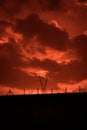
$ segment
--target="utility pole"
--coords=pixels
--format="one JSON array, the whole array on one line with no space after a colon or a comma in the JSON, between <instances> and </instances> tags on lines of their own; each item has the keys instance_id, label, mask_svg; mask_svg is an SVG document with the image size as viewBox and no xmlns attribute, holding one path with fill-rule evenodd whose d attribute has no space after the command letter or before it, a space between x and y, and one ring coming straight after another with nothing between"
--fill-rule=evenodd
<instances>
[{"instance_id":1,"label":"utility pole","mask_svg":"<svg viewBox=\"0 0 87 130\"><path fill-rule=\"evenodd\" d=\"M37 88L37 94L39 94L39 88Z\"/></svg>"},{"instance_id":2,"label":"utility pole","mask_svg":"<svg viewBox=\"0 0 87 130\"><path fill-rule=\"evenodd\" d=\"M26 89L24 87L24 96L25 94Z\"/></svg>"},{"instance_id":3,"label":"utility pole","mask_svg":"<svg viewBox=\"0 0 87 130\"><path fill-rule=\"evenodd\" d=\"M53 92L53 88L51 88L51 95Z\"/></svg>"}]
</instances>

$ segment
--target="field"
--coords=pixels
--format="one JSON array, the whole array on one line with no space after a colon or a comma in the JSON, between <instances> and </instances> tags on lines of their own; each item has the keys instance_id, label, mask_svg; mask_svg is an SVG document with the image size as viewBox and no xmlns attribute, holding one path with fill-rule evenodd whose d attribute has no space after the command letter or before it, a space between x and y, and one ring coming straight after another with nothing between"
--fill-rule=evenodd
<instances>
[{"instance_id":1,"label":"field","mask_svg":"<svg viewBox=\"0 0 87 130\"><path fill-rule=\"evenodd\" d=\"M47 125L51 127L52 126L56 126L59 128L65 128L65 126L71 125L72 127L76 125L78 126L82 126L83 129L84 127L87 108L87 94L85 93L74 93L70 94L68 93L66 94L52 94L44 95L46 94L40 95L24 95L6 96L1 96L0 99L0 112L1 110L0 117L1 121L8 121L9 123L14 122L18 122L19 125L19 122L22 126L25 123L29 124L28 127L31 126L43 126Z\"/></svg>"}]
</instances>

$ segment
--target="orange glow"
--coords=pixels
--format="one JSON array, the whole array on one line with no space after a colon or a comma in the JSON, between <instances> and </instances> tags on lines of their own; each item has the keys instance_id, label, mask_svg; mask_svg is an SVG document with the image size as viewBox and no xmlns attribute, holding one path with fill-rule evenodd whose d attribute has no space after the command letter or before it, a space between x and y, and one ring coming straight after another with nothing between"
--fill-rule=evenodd
<instances>
[{"instance_id":1,"label":"orange glow","mask_svg":"<svg viewBox=\"0 0 87 130\"><path fill-rule=\"evenodd\" d=\"M8 40L9 42L8 37L2 36L4 37L1 37L0 41L0 45L2 45L8 42Z\"/></svg>"},{"instance_id":2,"label":"orange glow","mask_svg":"<svg viewBox=\"0 0 87 130\"><path fill-rule=\"evenodd\" d=\"M85 30L83 34L87 36L87 30Z\"/></svg>"},{"instance_id":3,"label":"orange glow","mask_svg":"<svg viewBox=\"0 0 87 130\"><path fill-rule=\"evenodd\" d=\"M85 92L87 91L87 80L85 80L78 83L72 84L64 84L58 83L58 86L59 92L64 92L65 90L66 87L67 89L68 94L69 92L71 93L75 92L79 92L79 87L81 87L82 92ZM86 91L84 91L84 90L85 90Z\"/></svg>"},{"instance_id":4,"label":"orange glow","mask_svg":"<svg viewBox=\"0 0 87 130\"><path fill-rule=\"evenodd\" d=\"M7 27L5 30L5 34L4 32L3 36L1 36L0 40L0 44L4 44L9 42L9 38L13 38L14 39L16 43L21 43L19 42L23 40L23 35L15 32L14 33L11 27Z\"/></svg>"},{"instance_id":5,"label":"orange glow","mask_svg":"<svg viewBox=\"0 0 87 130\"><path fill-rule=\"evenodd\" d=\"M48 73L48 71L46 70L42 70L38 68L32 68L28 67L30 68L21 68L21 70L27 73L32 76L37 76L37 77L41 76L42 77L46 77Z\"/></svg>"},{"instance_id":6,"label":"orange glow","mask_svg":"<svg viewBox=\"0 0 87 130\"><path fill-rule=\"evenodd\" d=\"M40 76L44 78L48 78L47 88L46 93L50 93L51 89L55 89L54 92L55 94L57 90L61 93L66 91L66 87L68 92L73 92L78 91L78 87L81 86L82 89L86 90L87 82L87 0L70 0L66 1L62 0L42 0L38 0L34 1L30 0L10 0L10 2L7 0L2 0L0 3L1 4L0 11L0 17L1 15L0 22L0 87L1 93L5 94L10 87L14 93L21 94L24 92L24 88L26 87L26 94L32 94L37 93L37 88L41 89L41 85L38 81ZM42 92L40 89L40 94Z\"/></svg>"},{"instance_id":7,"label":"orange glow","mask_svg":"<svg viewBox=\"0 0 87 130\"><path fill-rule=\"evenodd\" d=\"M78 59L77 55L76 57L76 52L73 50L69 50L65 52L62 52L50 49L51 48L47 48L46 51L47 55L49 59L55 61L60 64L64 63L67 64L71 62L72 61L74 61Z\"/></svg>"},{"instance_id":8,"label":"orange glow","mask_svg":"<svg viewBox=\"0 0 87 130\"><path fill-rule=\"evenodd\" d=\"M55 93L53 94L58 93L65 93L65 89L67 88L67 93L71 93L75 92L73 93L77 92L75 93L79 92L79 86L81 88L81 92L87 92L87 86L86 88L87 82L87 80L74 84L70 85L72 84L58 84L57 88L55 89L54 87L52 92L51 88L46 90L45 93L48 94ZM9 87L14 94L15 95L22 95L20 94L24 95L24 89L19 89L15 87L16 88L10 88L8 85L8 87L2 86L4 87L0 86L0 91L1 89L0 95L7 95L7 94L9 90ZM31 89L25 88L25 94L38 94L38 92L37 88L35 89ZM41 91L41 87L39 90L39 94L43 94L42 89Z\"/></svg>"},{"instance_id":9,"label":"orange glow","mask_svg":"<svg viewBox=\"0 0 87 130\"><path fill-rule=\"evenodd\" d=\"M60 51L62 52L49 48L50 47L45 47L38 45L40 44L36 42L33 44L29 44L29 47L28 45L26 49L25 49L21 47L21 49L23 57L25 60L26 61L31 58L32 59L36 57L37 58L38 56L38 60L39 58L42 62L44 59L49 59L53 61L55 61L60 64L63 64L61 63L66 64L67 64L73 61L78 60L78 58L76 53L73 49L72 51L71 49L65 52ZM43 49L44 47L44 49L46 53L47 54L42 53L39 51L37 50L42 49Z\"/></svg>"},{"instance_id":10,"label":"orange glow","mask_svg":"<svg viewBox=\"0 0 87 130\"><path fill-rule=\"evenodd\" d=\"M14 38L16 42L17 43L18 43L23 40L23 38L22 34L21 34L14 32L13 31L11 27L7 27L6 30L5 30L8 36L9 37Z\"/></svg>"},{"instance_id":11,"label":"orange glow","mask_svg":"<svg viewBox=\"0 0 87 130\"><path fill-rule=\"evenodd\" d=\"M49 24L54 26L60 29L63 29L58 23L56 20L51 20L49 23Z\"/></svg>"},{"instance_id":12,"label":"orange glow","mask_svg":"<svg viewBox=\"0 0 87 130\"><path fill-rule=\"evenodd\" d=\"M77 4L78 6L82 6L87 7L87 2L77 2Z\"/></svg>"}]
</instances>

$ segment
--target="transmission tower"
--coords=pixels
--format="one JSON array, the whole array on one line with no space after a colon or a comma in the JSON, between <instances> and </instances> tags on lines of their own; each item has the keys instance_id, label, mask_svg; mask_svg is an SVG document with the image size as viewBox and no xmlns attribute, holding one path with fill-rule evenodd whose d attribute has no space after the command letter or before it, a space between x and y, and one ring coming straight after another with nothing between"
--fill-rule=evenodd
<instances>
[{"instance_id":1,"label":"transmission tower","mask_svg":"<svg viewBox=\"0 0 87 130\"><path fill-rule=\"evenodd\" d=\"M14 95L14 94L11 90L10 88L9 91L7 93L8 96Z\"/></svg>"},{"instance_id":2,"label":"transmission tower","mask_svg":"<svg viewBox=\"0 0 87 130\"><path fill-rule=\"evenodd\" d=\"M48 78L46 76L45 78L41 76L39 76L40 83L42 88L42 92L46 92L46 87L48 80Z\"/></svg>"},{"instance_id":3,"label":"transmission tower","mask_svg":"<svg viewBox=\"0 0 87 130\"><path fill-rule=\"evenodd\" d=\"M79 85L79 92L81 92L81 87Z\"/></svg>"},{"instance_id":4,"label":"transmission tower","mask_svg":"<svg viewBox=\"0 0 87 130\"><path fill-rule=\"evenodd\" d=\"M65 93L67 93L67 87L65 87Z\"/></svg>"}]
</instances>

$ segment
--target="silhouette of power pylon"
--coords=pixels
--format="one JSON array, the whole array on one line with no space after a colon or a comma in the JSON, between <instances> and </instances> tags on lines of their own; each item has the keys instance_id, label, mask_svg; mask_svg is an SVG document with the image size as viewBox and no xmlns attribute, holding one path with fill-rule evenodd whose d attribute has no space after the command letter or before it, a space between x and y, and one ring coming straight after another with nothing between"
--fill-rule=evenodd
<instances>
[{"instance_id":1,"label":"silhouette of power pylon","mask_svg":"<svg viewBox=\"0 0 87 130\"><path fill-rule=\"evenodd\" d=\"M40 83L42 88L42 91L45 92L46 91L46 87L48 80L48 78L47 77L43 77L39 76Z\"/></svg>"},{"instance_id":2,"label":"silhouette of power pylon","mask_svg":"<svg viewBox=\"0 0 87 130\"><path fill-rule=\"evenodd\" d=\"M79 85L79 92L81 92L81 87Z\"/></svg>"},{"instance_id":3,"label":"silhouette of power pylon","mask_svg":"<svg viewBox=\"0 0 87 130\"><path fill-rule=\"evenodd\" d=\"M65 87L65 93L67 93L67 87Z\"/></svg>"},{"instance_id":4,"label":"silhouette of power pylon","mask_svg":"<svg viewBox=\"0 0 87 130\"><path fill-rule=\"evenodd\" d=\"M8 96L14 95L14 94L11 90L10 88L9 91L7 93Z\"/></svg>"}]
</instances>

